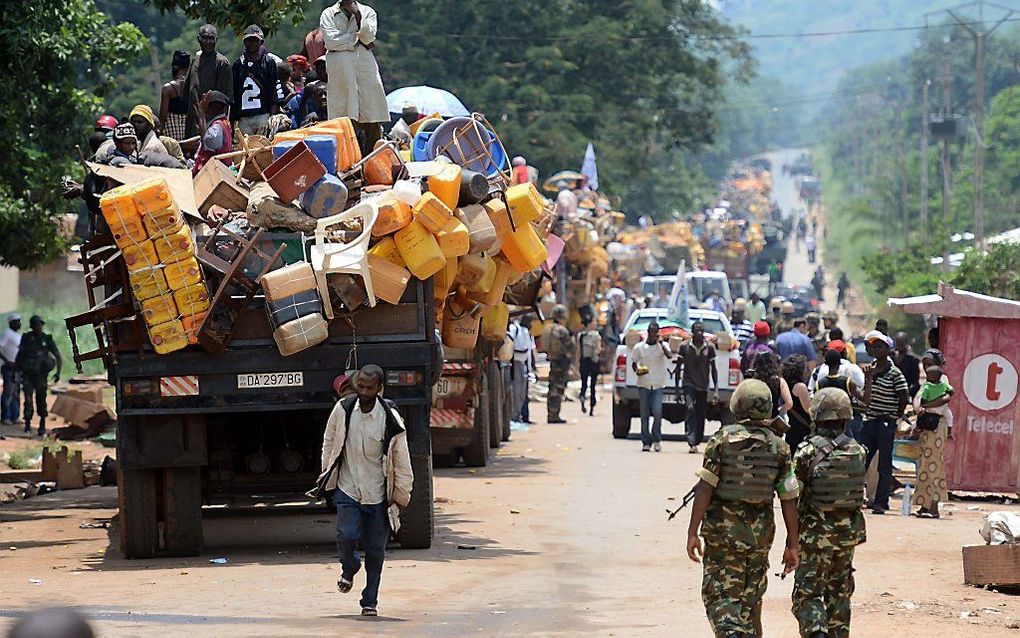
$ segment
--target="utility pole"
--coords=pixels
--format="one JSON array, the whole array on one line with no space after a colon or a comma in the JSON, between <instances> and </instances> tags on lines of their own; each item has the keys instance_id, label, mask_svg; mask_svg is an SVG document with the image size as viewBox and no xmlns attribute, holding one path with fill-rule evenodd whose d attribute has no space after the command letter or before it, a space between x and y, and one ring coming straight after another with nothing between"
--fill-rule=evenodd
<instances>
[{"instance_id":1,"label":"utility pole","mask_svg":"<svg viewBox=\"0 0 1020 638\"><path fill-rule=\"evenodd\" d=\"M951 195L950 168L950 141L948 137L942 139L941 156L942 188L942 219L944 238L944 246L942 267L943 271L949 271L950 251L950 243L948 239L948 234L950 226L950 199ZM941 78L942 90L942 113L944 120L951 117L951 109L950 88L951 84L950 63L948 57L943 60L943 70Z\"/></svg>"},{"instance_id":2,"label":"utility pole","mask_svg":"<svg viewBox=\"0 0 1020 638\"><path fill-rule=\"evenodd\" d=\"M908 175L906 153L906 132L900 125L902 121L902 104L896 103L895 112L897 127L901 130L897 136L897 155L899 172L900 206L902 230L903 250L908 250L910 237L908 191Z\"/></svg>"},{"instance_id":3,"label":"utility pole","mask_svg":"<svg viewBox=\"0 0 1020 638\"><path fill-rule=\"evenodd\" d=\"M986 38L1013 15L1016 11L1005 6L979 0L944 11L953 18L953 20L973 37L975 46L975 119L976 139L974 155L975 173L974 179L975 193L974 209L975 219L975 243L980 250L985 247L984 224L984 136L985 104L984 63ZM989 29L985 29L983 18L985 5L1005 13ZM963 19L956 12L977 8L979 17L976 22Z\"/></svg>"},{"instance_id":4,"label":"utility pole","mask_svg":"<svg viewBox=\"0 0 1020 638\"><path fill-rule=\"evenodd\" d=\"M921 233L921 237L923 244L927 245L928 239L928 196L929 186L928 182L929 158L928 148L929 142L929 90L931 83L931 79L926 79L922 86L922 123L920 133L920 182L919 205Z\"/></svg>"}]
</instances>

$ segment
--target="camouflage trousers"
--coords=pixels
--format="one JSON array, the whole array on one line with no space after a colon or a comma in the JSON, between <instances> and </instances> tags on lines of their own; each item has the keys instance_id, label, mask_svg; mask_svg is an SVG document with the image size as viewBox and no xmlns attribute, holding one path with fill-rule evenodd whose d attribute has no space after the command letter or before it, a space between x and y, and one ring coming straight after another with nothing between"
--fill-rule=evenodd
<instances>
[{"instance_id":1,"label":"camouflage trousers","mask_svg":"<svg viewBox=\"0 0 1020 638\"><path fill-rule=\"evenodd\" d=\"M768 550L741 551L726 547L706 544L703 560L704 570L702 594L707 616L717 638L728 638L735 635L754 637L762 636L761 614L762 610L762 599L767 587Z\"/></svg>"},{"instance_id":2,"label":"camouflage trousers","mask_svg":"<svg viewBox=\"0 0 1020 638\"><path fill-rule=\"evenodd\" d=\"M561 360L557 359L550 362L548 381L547 410L548 419L552 420L559 419L562 402L566 389L569 377L569 368L570 362L566 359Z\"/></svg>"},{"instance_id":3,"label":"camouflage trousers","mask_svg":"<svg viewBox=\"0 0 1020 638\"><path fill-rule=\"evenodd\" d=\"M792 597L793 603L792 610L799 623L801 636L807 637L822 631L829 638L846 638L850 635L851 597L855 588L852 565L855 548L819 547L802 544L799 567L796 571Z\"/></svg>"}]
</instances>

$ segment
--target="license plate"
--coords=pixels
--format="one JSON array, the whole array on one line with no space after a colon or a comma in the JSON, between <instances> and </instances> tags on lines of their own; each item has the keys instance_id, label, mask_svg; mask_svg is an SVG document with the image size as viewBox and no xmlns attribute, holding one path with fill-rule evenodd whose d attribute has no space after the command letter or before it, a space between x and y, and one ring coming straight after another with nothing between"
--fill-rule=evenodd
<instances>
[{"instance_id":1,"label":"license plate","mask_svg":"<svg viewBox=\"0 0 1020 638\"><path fill-rule=\"evenodd\" d=\"M288 387L299 387L303 386L303 373L299 371L297 372L265 373L246 373L237 375L237 389L269 388Z\"/></svg>"},{"instance_id":2,"label":"license plate","mask_svg":"<svg viewBox=\"0 0 1020 638\"><path fill-rule=\"evenodd\" d=\"M440 378L435 385L433 389L433 395L437 398L445 398L455 396L462 394L467 384L467 379L463 378Z\"/></svg>"}]
</instances>

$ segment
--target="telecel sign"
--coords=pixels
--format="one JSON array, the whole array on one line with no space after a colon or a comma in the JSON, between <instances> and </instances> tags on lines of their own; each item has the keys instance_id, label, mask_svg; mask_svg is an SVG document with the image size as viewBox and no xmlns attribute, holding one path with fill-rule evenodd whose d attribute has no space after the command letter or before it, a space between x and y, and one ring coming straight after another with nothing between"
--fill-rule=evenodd
<instances>
[{"instance_id":1,"label":"telecel sign","mask_svg":"<svg viewBox=\"0 0 1020 638\"><path fill-rule=\"evenodd\" d=\"M1018 387L1018 373L1012 363L1000 355L989 353L976 357L969 362L964 372L963 385L964 393L969 403L979 410L985 412L996 412L1013 403L1017 397ZM978 414L967 416L967 431L982 433L1011 435L1014 430L1014 423L1012 418L1000 421L985 415Z\"/></svg>"}]
</instances>

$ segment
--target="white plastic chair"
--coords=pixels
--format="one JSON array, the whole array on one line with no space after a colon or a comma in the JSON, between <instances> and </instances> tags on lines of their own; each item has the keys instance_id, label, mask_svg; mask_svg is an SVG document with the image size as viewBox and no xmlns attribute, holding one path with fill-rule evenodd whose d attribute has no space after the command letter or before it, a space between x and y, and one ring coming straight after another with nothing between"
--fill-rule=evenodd
<instances>
[{"instance_id":1,"label":"white plastic chair","mask_svg":"<svg viewBox=\"0 0 1020 638\"><path fill-rule=\"evenodd\" d=\"M367 260L368 246L373 226L378 216L378 207L371 199L338 214L319 219L315 231L315 242L310 248L310 260L327 318L332 319L334 315L330 300L326 275L340 273L362 276L370 307L374 307L376 302ZM333 225L358 218L362 219L362 233L349 244L327 241L326 230Z\"/></svg>"}]
</instances>

